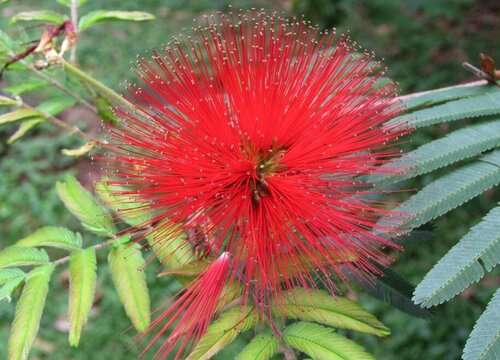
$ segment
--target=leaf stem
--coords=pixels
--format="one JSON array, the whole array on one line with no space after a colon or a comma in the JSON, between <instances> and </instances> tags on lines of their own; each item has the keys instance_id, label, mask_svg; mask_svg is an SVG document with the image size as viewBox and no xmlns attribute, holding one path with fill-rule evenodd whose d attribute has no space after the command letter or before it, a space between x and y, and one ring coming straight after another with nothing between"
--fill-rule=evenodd
<instances>
[{"instance_id":1,"label":"leaf stem","mask_svg":"<svg viewBox=\"0 0 500 360\"><path fill-rule=\"evenodd\" d=\"M115 238L112 239L92 246L96 251L105 247L106 247L119 239L115 237ZM70 256L67 256L54 261L53 260L53 264L54 264L57 266L61 265L70 261Z\"/></svg>"}]
</instances>

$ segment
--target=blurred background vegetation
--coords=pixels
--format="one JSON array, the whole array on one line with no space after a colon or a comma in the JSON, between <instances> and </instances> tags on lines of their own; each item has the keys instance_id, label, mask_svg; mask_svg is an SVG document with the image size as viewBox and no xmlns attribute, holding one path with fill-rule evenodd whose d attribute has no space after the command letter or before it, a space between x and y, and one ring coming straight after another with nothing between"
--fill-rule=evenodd
<instances>
[{"instance_id":1,"label":"blurred background vegetation","mask_svg":"<svg viewBox=\"0 0 500 360\"><path fill-rule=\"evenodd\" d=\"M463 60L478 64L478 55L481 51L500 61L500 2L496 0L423 0L417 1L365 0L144 0L90 0L79 10L83 13L95 9L141 10L155 14L156 19L150 22L105 24L88 30L78 41L78 58L82 67L113 88L121 89L125 80L134 81L128 65L140 53L168 42L171 36L185 28L189 31L193 19L208 13L227 10L229 2L237 9L260 8L273 9L289 15L300 15L326 29L335 27L343 32L349 30L352 37L363 47L375 51L389 68L388 76L398 81L402 94L474 80L460 65ZM61 155L60 149L78 145L77 140L53 127L43 125L28 138L7 146L6 140L15 129L2 126L0 133L0 247L6 246L44 225L59 225L82 231L78 222L65 212L55 193L54 184L69 171L90 187L98 171L87 158L73 159ZM479 315L498 284L494 275L474 286L452 301L437 308L430 320L415 319L362 294L358 294L360 302L392 329L392 335L382 339L364 335L351 335L379 359L458 359L467 337ZM130 325L112 288L106 266L99 269L98 302L82 337L80 348L74 349L67 344L65 316L67 299L67 275L62 268L53 284L41 325L41 330L32 352L33 359L135 359L140 348L126 351L133 337L133 331L124 332ZM500 199L499 195L491 191L436 221L435 236L431 240L410 244L398 255L394 269L416 283L447 250ZM40 35L42 29L23 26L8 27L8 19L19 11L42 9L67 10L55 1L15 0L0 3L0 27L16 38ZM0 359L6 358L6 343L15 305L2 302L0 306ZM157 305L177 288L176 284L163 280L155 280L154 269L148 269L153 305ZM97 121L80 108L72 108L62 114L66 121L79 121L80 126L98 132ZM449 128L434 127L429 130L416 132L406 146L413 147L448 132ZM242 347L243 341L237 341L217 358L230 359L235 348ZM407 189L419 188L430 180L425 177L406 185ZM8 72L1 86L7 86L12 83L16 75ZM36 101L37 92L32 92L30 100ZM87 244L97 239L86 238Z\"/></svg>"}]
</instances>

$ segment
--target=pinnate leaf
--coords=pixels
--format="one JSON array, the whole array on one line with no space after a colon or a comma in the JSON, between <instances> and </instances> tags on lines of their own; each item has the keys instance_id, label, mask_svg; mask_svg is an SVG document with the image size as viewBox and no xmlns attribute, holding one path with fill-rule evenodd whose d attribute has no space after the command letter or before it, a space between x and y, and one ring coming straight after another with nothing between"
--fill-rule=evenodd
<instances>
[{"instance_id":1,"label":"pinnate leaf","mask_svg":"<svg viewBox=\"0 0 500 360\"><path fill-rule=\"evenodd\" d=\"M277 314L291 318L308 321L312 321L338 328L348 329L373 334L379 336L386 336L390 334L390 330L379 321L370 313L355 302L341 297L335 297L323 290L297 288L284 296L280 301L272 305L272 311Z\"/></svg>"},{"instance_id":2,"label":"pinnate leaf","mask_svg":"<svg viewBox=\"0 0 500 360\"><path fill-rule=\"evenodd\" d=\"M82 240L80 235L62 227L48 226L39 229L30 235L18 241L15 245L19 247L29 247L46 246L59 248L71 251L73 250L80 249L82 245Z\"/></svg>"},{"instance_id":3,"label":"pinnate leaf","mask_svg":"<svg viewBox=\"0 0 500 360\"><path fill-rule=\"evenodd\" d=\"M233 341L240 333L250 329L254 325L256 320L254 311L249 307L235 307L225 312L216 320L211 324L194 349L185 360L208 360L214 355Z\"/></svg>"},{"instance_id":4,"label":"pinnate leaf","mask_svg":"<svg viewBox=\"0 0 500 360\"><path fill-rule=\"evenodd\" d=\"M298 322L286 328L283 334L283 339L285 343L294 348L305 353L315 360L372 360L375 359L359 345L343 336L335 333L333 329L318 324L307 322Z\"/></svg>"},{"instance_id":5,"label":"pinnate leaf","mask_svg":"<svg viewBox=\"0 0 500 360\"><path fill-rule=\"evenodd\" d=\"M94 297L96 281L96 255L94 247L90 247L82 251L75 251L70 254L70 263L69 267L70 275L68 319L70 324L69 337L69 343L73 346L78 346L81 333L86 322L92 306Z\"/></svg>"},{"instance_id":6,"label":"pinnate leaf","mask_svg":"<svg viewBox=\"0 0 500 360\"><path fill-rule=\"evenodd\" d=\"M155 18L155 16L149 13L140 11L126 11L114 10L110 11L102 10L97 10L88 13L81 18L79 22L79 26L80 30L83 30L97 24L105 22L116 21L120 20L125 21L140 21L151 20Z\"/></svg>"},{"instance_id":7,"label":"pinnate leaf","mask_svg":"<svg viewBox=\"0 0 500 360\"><path fill-rule=\"evenodd\" d=\"M25 275L25 274L22 270L15 268L7 268L3 269L0 269L0 285L1 285L13 279L26 276Z\"/></svg>"},{"instance_id":8,"label":"pinnate leaf","mask_svg":"<svg viewBox=\"0 0 500 360\"><path fill-rule=\"evenodd\" d=\"M279 340L272 335L268 334L258 334L250 341L236 357L235 360L267 360L271 358L275 353L278 348L279 344Z\"/></svg>"},{"instance_id":9,"label":"pinnate leaf","mask_svg":"<svg viewBox=\"0 0 500 360\"><path fill-rule=\"evenodd\" d=\"M464 348L463 357L464 360L495 360L500 358L500 289L496 291L487 308L477 321Z\"/></svg>"},{"instance_id":10,"label":"pinnate leaf","mask_svg":"<svg viewBox=\"0 0 500 360\"><path fill-rule=\"evenodd\" d=\"M15 15L10 19L9 24L11 25L19 21L34 21L48 23L58 24L62 24L68 18L63 15L53 11L43 10L37 10L33 11L20 12Z\"/></svg>"},{"instance_id":11,"label":"pinnate leaf","mask_svg":"<svg viewBox=\"0 0 500 360\"><path fill-rule=\"evenodd\" d=\"M43 250L32 248L27 248L14 246L10 246L0 251L0 268L8 267L23 266L39 265L47 263L49 260L47 253Z\"/></svg>"},{"instance_id":12,"label":"pinnate leaf","mask_svg":"<svg viewBox=\"0 0 500 360\"><path fill-rule=\"evenodd\" d=\"M8 343L8 360L23 360L27 359L32 345L38 332L41 317L43 310L49 287L50 278L55 268L54 264L42 266L34 268L27 276L26 282L21 295L17 303L15 315L11 329L10 337Z\"/></svg>"},{"instance_id":13,"label":"pinnate leaf","mask_svg":"<svg viewBox=\"0 0 500 360\"><path fill-rule=\"evenodd\" d=\"M112 279L118 294L120 300L123 305L128 316L131 320L137 330L141 332L146 329L150 322L150 302L149 293L146 281L146 276L143 270L145 263L140 251L140 247L136 244L130 245L119 244L110 251L108 258Z\"/></svg>"},{"instance_id":14,"label":"pinnate leaf","mask_svg":"<svg viewBox=\"0 0 500 360\"><path fill-rule=\"evenodd\" d=\"M98 204L92 194L85 190L77 180L71 176L66 176L65 181L56 183L56 187L59 197L64 203L67 209L81 221L82 225L90 231L102 236L113 236L116 230L111 217L103 207Z\"/></svg>"}]
</instances>

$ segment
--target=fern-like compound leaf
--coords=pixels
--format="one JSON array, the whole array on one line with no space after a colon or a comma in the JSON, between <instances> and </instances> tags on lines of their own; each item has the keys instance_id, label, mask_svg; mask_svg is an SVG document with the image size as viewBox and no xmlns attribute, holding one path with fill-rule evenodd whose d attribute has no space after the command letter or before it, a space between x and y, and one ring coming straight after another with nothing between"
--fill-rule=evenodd
<instances>
[{"instance_id":1,"label":"fern-like compound leaf","mask_svg":"<svg viewBox=\"0 0 500 360\"><path fill-rule=\"evenodd\" d=\"M236 357L235 360L267 360L271 358L275 353L278 348L279 344L279 340L274 336L270 334L265 334L261 333L256 335L243 349Z\"/></svg>"},{"instance_id":2,"label":"fern-like compound leaf","mask_svg":"<svg viewBox=\"0 0 500 360\"><path fill-rule=\"evenodd\" d=\"M31 247L44 246L60 248L71 251L80 249L82 245L82 240L80 235L62 227L48 226L39 229L30 235L18 241L15 245L19 247Z\"/></svg>"},{"instance_id":3,"label":"fern-like compound leaf","mask_svg":"<svg viewBox=\"0 0 500 360\"><path fill-rule=\"evenodd\" d=\"M283 334L283 339L286 344L306 354L316 360L373 360L374 358L359 345L343 336L335 333L333 329L318 324L307 322L298 322L286 328Z\"/></svg>"},{"instance_id":4,"label":"fern-like compound leaf","mask_svg":"<svg viewBox=\"0 0 500 360\"><path fill-rule=\"evenodd\" d=\"M18 246L10 246L0 251L0 268L22 266L28 266L45 264L49 261L49 257L45 251L34 248L16 247Z\"/></svg>"},{"instance_id":5,"label":"fern-like compound leaf","mask_svg":"<svg viewBox=\"0 0 500 360\"><path fill-rule=\"evenodd\" d=\"M479 224L474 227L441 259L425 277L415 290L414 301L419 304L425 307L430 307L444 302L455 296L462 291L472 283L480 280L484 275L484 268L488 271L500 262L500 206L490 212L486 216Z\"/></svg>"}]
</instances>

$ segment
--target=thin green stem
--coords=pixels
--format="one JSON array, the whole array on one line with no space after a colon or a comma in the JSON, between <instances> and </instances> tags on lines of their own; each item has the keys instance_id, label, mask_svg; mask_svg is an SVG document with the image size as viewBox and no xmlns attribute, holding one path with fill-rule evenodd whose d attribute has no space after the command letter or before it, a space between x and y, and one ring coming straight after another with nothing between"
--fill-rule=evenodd
<instances>
[{"instance_id":1,"label":"thin green stem","mask_svg":"<svg viewBox=\"0 0 500 360\"><path fill-rule=\"evenodd\" d=\"M115 101L115 102L124 106L130 109L134 109L134 105L113 90L89 75L68 62L62 58L62 63L65 70L66 70L83 81L89 84L98 90L110 99Z\"/></svg>"}]
</instances>

